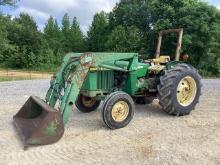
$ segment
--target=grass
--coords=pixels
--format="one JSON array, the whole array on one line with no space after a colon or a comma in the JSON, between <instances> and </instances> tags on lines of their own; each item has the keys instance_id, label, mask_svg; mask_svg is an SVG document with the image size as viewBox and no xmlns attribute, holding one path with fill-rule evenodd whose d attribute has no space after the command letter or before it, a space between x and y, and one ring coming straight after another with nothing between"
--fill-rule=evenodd
<instances>
[{"instance_id":1,"label":"grass","mask_svg":"<svg viewBox=\"0 0 220 165\"><path fill-rule=\"evenodd\" d=\"M29 78L21 77L8 77L0 76L0 82L11 81L24 80L31 80Z\"/></svg>"},{"instance_id":2,"label":"grass","mask_svg":"<svg viewBox=\"0 0 220 165\"><path fill-rule=\"evenodd\" d=\"M20 70L4 70L0 69L0 82L7 81L12 81L23 80L27 80L44 79L50 79L52 75L51 73L45 72L34 71Z\"/></svg>"}]
</instances>

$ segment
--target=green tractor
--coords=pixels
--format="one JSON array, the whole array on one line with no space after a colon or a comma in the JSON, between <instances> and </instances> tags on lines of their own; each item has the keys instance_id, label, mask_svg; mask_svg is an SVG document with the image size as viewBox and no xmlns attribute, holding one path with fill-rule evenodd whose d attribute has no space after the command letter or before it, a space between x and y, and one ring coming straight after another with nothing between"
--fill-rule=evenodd
<instances>
[{"instance_id":1,"label":"green tractor","mask_svg":"<svg viewBox=\"0 0 220 165\"><path fill-rule=\"evenodd\" d=\"M195 107L199 100L201 92L201 78L196 69L186 63L188 56L186 54L181 57L182 61L180 61L180 52L182 41L183 29L162 30L159 34L158 44L155 59L145 60L140 59L137 53L73 53L66 55L60 68L56 74L52 78L50 87L47 93L45 101L35 96L31 96L28 100L14 117L14 123L24 140L25 146L50 144L58 141L62 136L64 132L64 126L67 122L74 105L82 112L87 113L94 111L102 104L101 110L102 118L106 126L112 129L118 129L127 126L133 118L135 107L135 103L149 104L155 99L159 98L159 103L168 114L178 116L188 115ZM171 60L169 56L161 56L160 51L162 40L162 36L168 33L178 33L179 37L176 51L175 60Z\"/></svg>"}]
</instances>

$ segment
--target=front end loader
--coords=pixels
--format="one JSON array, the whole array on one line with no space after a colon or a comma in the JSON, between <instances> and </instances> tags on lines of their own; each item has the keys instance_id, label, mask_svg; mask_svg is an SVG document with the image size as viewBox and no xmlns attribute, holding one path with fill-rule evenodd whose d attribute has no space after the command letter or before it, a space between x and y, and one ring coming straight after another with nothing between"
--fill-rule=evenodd
<instances>
[{"instance_id":1,"label":"front end loader","mask_svg":"<svg viewBox=\"0 0 220 165\"><path fill-rule=\"evenodd\" d=\"M177 116L181 116L189 114L195 107L199 100L201 92L201 79L196 69L186 63L188 56L184 55L180 56L180 53L182 41L183 29L173 29L159 32L158 44L155 59L143 60L139 59L139 55L136 53L73 53L66 55L60 68L56 74L52 77L51 84L46 96L45 101L32 95L28 100L14 117L14 123L23 138L25 146L50 144L59 140L62 136L64 132L64 126L67 122L74 105L76 105L77 109L85 114L96 110L102 102L101 112L104 124L111 129L118 129L127 126L133 118L135 107L135 103L140 104L148 104L158 97L160 105L169 114ZM171 61L169 56L161 56L160 51L163 35L169 33L178 33L179 37L176 50L175 60ZM184 59L181 62L180 58Z\"/></svg>"}]
</instances>

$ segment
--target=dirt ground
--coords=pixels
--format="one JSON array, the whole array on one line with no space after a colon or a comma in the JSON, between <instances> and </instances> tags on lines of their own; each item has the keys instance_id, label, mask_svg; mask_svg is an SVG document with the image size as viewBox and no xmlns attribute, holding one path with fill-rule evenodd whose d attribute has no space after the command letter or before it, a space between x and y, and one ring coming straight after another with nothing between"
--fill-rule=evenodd
<instances>
[{"instance_id":1,"label":"dirt ground","mask_svg":"<svg viewBox=\"0 0 220 165\"><path fill-rule=\"evenodd\" d=\"M196 108L191 115L183 117L173 117L168 115L162 111L156 99L151 105L141 106L136 106L136 112L133 121L125 128L113 131L108 129L103 125L100 114L100 110L87 114L80 113L74 108L62 139L57 143L52 145L30 148L26 151L23 150L22 144L12 124L12 118L25 101L31 95L37 95L43 98L48 87L49 80L25 81L0 83L0 164L4 165L11 164L36 164L40 165L47 164L98 164L127 165L132 164L172 165L177 164L182 165L220 165L220 79L211 80L203 80L203 95L200 100L200 104Z\"/></svg>"}]
</instances>

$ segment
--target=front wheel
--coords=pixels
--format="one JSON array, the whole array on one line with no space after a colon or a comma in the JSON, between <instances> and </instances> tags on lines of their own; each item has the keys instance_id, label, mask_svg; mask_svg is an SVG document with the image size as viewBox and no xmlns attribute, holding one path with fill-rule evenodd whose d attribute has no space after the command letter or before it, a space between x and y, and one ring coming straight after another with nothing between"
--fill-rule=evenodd
<instances>
[{"instance_id":1,"label":"front wheel","mask_svg":"<svg viewBox=\"0 0 220 165\"><path fill-rule=\"evenodd\" d=\"M201 94L201 78L196 69L191 66L184 64L178 64L177 66L172 69L168 71L161 77L160 81L160 85L158 85L158 94L159 102L163 109L164 110L168 113L172 115L181 116L190 114L190 112L194 109L195 109L196 104L199 102L199 98Z\"/></svg>"},{"instance_id":2,"label":"front wheel","mask_svg":"<svg viewBox=\"0 0 220 165\"><path fill-rule=\"evenodd\" d=\"M106 99L106 100L103 105L102 114L103 120L106 125L111 129L117 129L122 128L128 125L132 119L134 114L134 108L135 110L133 99L127 93L121 92L116 92L112 94Z\"/></svg>"},{"instance_id":3,"label":"front wheel","mask_svg":"<svg viewBox=\"0 0 220 165\"><path fill-rule=\"evenodd\" d=\"M83 96L81 93L78 97L78 98L76 102L76 106L78 109L80 111L84 113L88 113L96 110L99 106L101 101L94 100L96 99L94 98Z\"/></svg>"}]
</instances>

